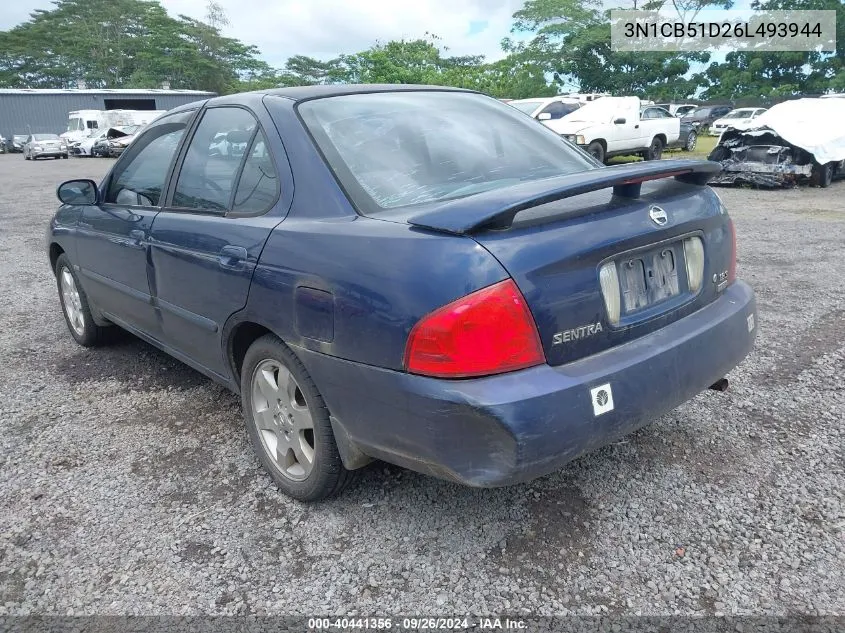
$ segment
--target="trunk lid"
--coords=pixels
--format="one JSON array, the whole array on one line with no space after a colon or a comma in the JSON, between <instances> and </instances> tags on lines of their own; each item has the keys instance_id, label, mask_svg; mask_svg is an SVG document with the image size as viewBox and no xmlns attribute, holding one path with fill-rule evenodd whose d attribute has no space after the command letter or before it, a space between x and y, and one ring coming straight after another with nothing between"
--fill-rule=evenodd
<instances>
[{"instance_id":1,"label":"trunk lid","mask_svg":"<svg viewBox=\"0 0 845 633\"><path fill-rule=\"evenodd\" d=\"M732 228L725 210L715 193L703 184L721 168L709 161L652 161L597 169L541 181L534 181L433 206L406 219L414 226L469 236L496 257L518 285L532 312L549 365L558 365L606 350L654 331L697 310L716 299L726 285L732 254ZM698 289L690 280L685 262L697 260L685 252L697 238L703 248L703 274ZM612 269L617 285L602 285L599 272L604 266ZM618 300L620 315L611 319L608 297Z\"/></svg>"},{"instance_id":2,"label":"trunk lid","mask_svg":"<svg viewBox=\"0 0 845 633\"><path fill-rule=\"evenodd\" d=\"M714 300L720 292L719 284L725 280L731 255L731 230L718 198L710 189L674 182L645 185L639 199L612 198L602 191L524 211L509 229L482 232L471 236L500 261L524 294L535 320L549 365L557 365L588 356L645 335L691 313ZM610 322L599 274L600 267L608 263L616 267L622 312L616 324ZM704 268L702 286L693 293L687 276L684 239L699 237L704 244ZM656 206L666 215L666 223L661 226L650 216Z\"/></svg>"}]
</instances>

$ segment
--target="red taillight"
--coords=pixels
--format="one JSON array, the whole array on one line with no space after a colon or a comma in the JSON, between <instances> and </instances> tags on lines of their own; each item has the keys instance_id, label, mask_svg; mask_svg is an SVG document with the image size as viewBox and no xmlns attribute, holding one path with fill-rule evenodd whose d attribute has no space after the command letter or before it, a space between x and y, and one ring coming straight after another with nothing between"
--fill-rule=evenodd
<instances>
[{"instance_id":1,"label":"red taillight","mask_svg":"<svg viewBox=\"0 0 845 633\"><path fill-rule=\"evenodd\" d=\"M429 314L419 321L411 331L405 352L405 368L412 373L439 377L454 378L489 375L525 368L543 363L545 359L534 321L523 297L513 280L509 279L472 293Z\"/></svg>"},{"instance_id":2,"label":"red taillight","mask_svg":"<svg viewBox=\"0 0 845 633\"><path fill-rule=\"evenodd\" d=\"M737 250L736 237L736 230L733 221L729 217L728 224L731 236L731 247L730 258L728 268L728 284L733 283L736 279Z\"/></svg>"}]
</instances>

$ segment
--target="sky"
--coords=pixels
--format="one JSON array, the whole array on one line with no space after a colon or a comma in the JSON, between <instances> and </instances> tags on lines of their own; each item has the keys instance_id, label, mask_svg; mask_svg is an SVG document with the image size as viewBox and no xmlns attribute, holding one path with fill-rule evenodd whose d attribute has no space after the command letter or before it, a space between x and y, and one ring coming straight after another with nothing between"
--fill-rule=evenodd
<instances>
[{"instance_id":1,"label":"sky","mask_svg":"<svg viewBox=\"0 0 845 633\"><path fill-rule=\"evenodd\" d=\"M509 34L512 14L522 6L522 0L224 0L218 0L228 15L230 25L223 28L224 34L258 46L265 61L280 68L291 55L301 54L325 59L366 49L376 42L402 38L411 39L422 37L428 32L439 36L449 55L483 54L491 61L504 57L499 42ZM6 30L28 19L31 10L52 8L51 0L0 0L0 30ZM206 0L159 0L171 15L184 14L194 18L204 19Z\"/></svg>"}]
</instances>

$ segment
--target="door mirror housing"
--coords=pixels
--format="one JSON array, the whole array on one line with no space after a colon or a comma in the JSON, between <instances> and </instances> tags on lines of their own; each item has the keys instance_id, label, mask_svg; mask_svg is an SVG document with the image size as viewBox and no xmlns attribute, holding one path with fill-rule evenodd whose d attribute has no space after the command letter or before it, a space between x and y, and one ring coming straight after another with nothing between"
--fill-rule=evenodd
<instances>
[{"instance_id":1,"label":"door mirror housing","mask_svg":"<svg viewBox=\"0 0 845 633\"><path fill-rule=\"evenodd\" d=\"M97 185L93 180L85 179L69 180L59 185L57 189L57 197L63 204L88 206L97 204L98 198L98 189Z\"/></svg>"},{"instance_id":2,"label":"door mirror housing","mask_svg":"<svg viewBox=\"0 0 845 633\"><path fill-rule=\"evenodd\" d=\"M539 114L538 113L537 119L541 121L550 120L552 119L552 114L547 112L543 112Z\"/></svg>"},{"instance_id":3,"label":"door mirror housing","mask_svg":"<svg viewBox=\"0 0 845 633\"><path fill-rule=\"evenodd\" d=\"M616 118L613 122L617 125L621 125L626 123L626 118L622 117L618 117L620 118Z\"/></svg>"}]
</instances>

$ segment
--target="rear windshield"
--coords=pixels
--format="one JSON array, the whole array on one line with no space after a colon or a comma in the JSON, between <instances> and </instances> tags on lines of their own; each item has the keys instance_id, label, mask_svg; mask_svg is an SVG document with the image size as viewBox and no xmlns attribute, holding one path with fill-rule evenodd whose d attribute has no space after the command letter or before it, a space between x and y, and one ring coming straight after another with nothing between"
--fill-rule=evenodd
<instances>
[{"instance_id":1,"label":"rear windshield","mask_svg":"<svg viewBox=\"0 0 845 633\"><path fill-rule=\"evenodd\" d=\"M471 93L409 91L347 95L306 101L298 107L298 111L330 166L356 206L365 213L462 197L519 183L587 170L596 167L582 152L564 142L557 134L509 106L489 97Z\"/></svg>"},{"instance_id":2,"label":"rear windshield","mask_svg":"<svg viewBox=\"0 0 845 633\"><path fill-rule=\"evenodd\" d=\"M58 135L54 134L33 134L33 140L38 141L55 140L59 139Z\"/></svg>"}]
</instances>

